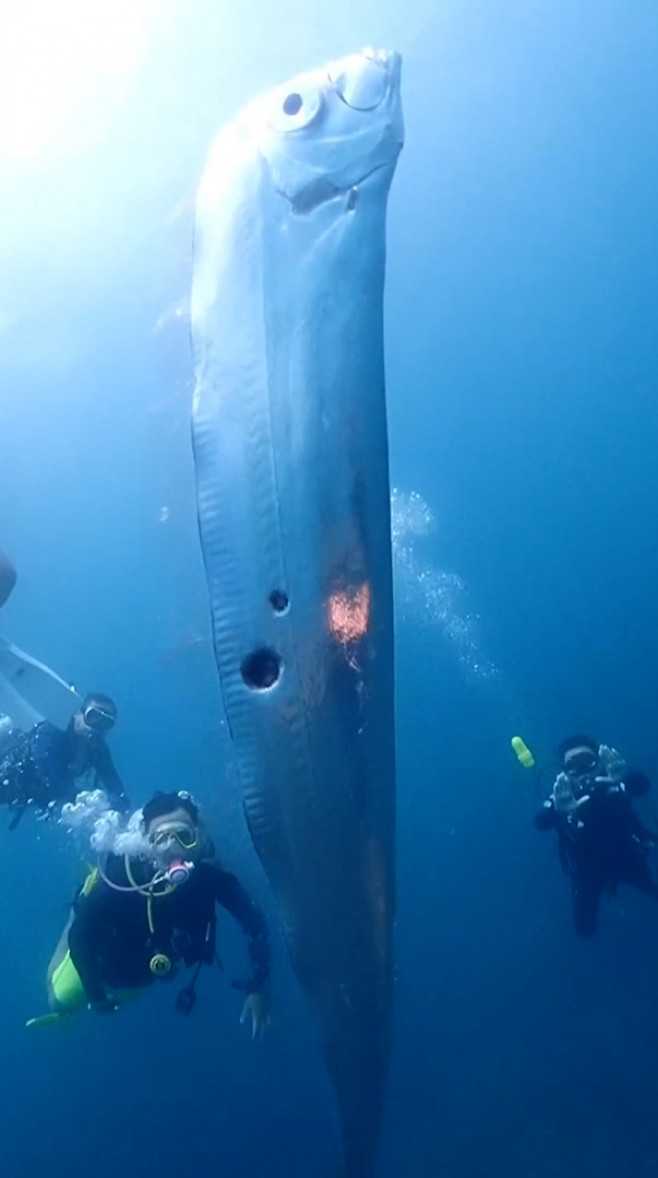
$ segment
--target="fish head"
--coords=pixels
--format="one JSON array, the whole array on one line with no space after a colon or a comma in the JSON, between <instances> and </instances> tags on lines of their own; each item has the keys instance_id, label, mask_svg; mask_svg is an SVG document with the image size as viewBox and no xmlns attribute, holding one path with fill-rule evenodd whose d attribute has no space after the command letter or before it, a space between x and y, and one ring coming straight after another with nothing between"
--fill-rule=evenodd
<instances>
[{"instance_id":1,"label":"fish head","mask_svg":"<svg viewBox=\"0 0 658 1178\"><path fill-rule=\"evenodd\" d=\"M245 111L248 133L256 138L259 154L268 168L274 188L289 201L295 211L304 212L340 194L350 192L380 168L392 172L403 142L403 124L400 93L401 60L399 54L367 49L299 76L263 96Z\"/></svg>"}]
</instances>

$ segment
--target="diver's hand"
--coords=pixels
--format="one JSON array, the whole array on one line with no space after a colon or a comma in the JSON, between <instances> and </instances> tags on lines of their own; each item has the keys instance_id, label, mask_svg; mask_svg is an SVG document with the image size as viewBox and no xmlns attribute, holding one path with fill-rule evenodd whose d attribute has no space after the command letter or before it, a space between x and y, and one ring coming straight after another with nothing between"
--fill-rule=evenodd
<instances>
[{"instance_id":1,"label":"diver's hand","mask_svg":"<svg viewBox=\"0 0 658 1178\"><path fill-rule=\"evenodd\" d=\"M244 1004L240 1020L241 1025L248 1024L251 1018L251 1039L261 1038L269 1028L271 1024L270 1002L268 996L261 992L255 992L248 995Z\"/></svg>"},{"instance_id":2,"label":"diver's hand","mask_svg":"<svg viewBox=\"0 0 658 1178\"><path fill-rule=\"evenodd\" d=\"M578 804L578 801L575 796L572 781L566 773L562 772L557 775L553 788L552 797L555 813L568 815L574 811Z\"/></svg>"},{"instance_id":3,"label":"diver's hand","mask_svg":"<svg viewBox=\"0 0 658 1178\"><path fill-rule=\"evenodd\" d=\"M604 783L608 782L613 785L618 785L622 782L627 771L627 764L617 750L608 746L601 745L598 752L599 759L603 772L601 778L597 777L597 783Z\"/></svg>"},{"instance_id":4,"label":"diver's hand","mask_svg":"<svg viewBox=\"0 0 658 1178\"><path fill-rule=\"evenodd\" d=\"M89 1009L97 1013L104 1014L113 1013L118 1010L118 1005L113 999L108 996L106 996L101 999L89 1003Z\"/></svg>"}]
</instances>

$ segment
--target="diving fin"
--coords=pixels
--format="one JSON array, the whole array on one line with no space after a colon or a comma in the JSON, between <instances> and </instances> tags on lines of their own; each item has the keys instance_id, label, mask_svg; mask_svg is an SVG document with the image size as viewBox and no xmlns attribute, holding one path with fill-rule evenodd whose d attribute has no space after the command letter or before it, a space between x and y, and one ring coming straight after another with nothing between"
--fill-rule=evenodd
<instances>
[{"instance_id":1,"label":"diving fin","mask_svg":"<svg viewBox=\"0 0 658 1178\"><path fill-rule=\"evenodd\" d=\"M70 1023L75 1016L71 1014L55 1012L50 1013L32 1018L26 1021L25 1027L29 1029L35 1028L38 1029L52 1027Z\"/></svg>"},{"instance_id":2,"label":"diving fin","mask_svg":"<svg viewBox=\"0 0 658 1178\"><path fill-rule=\"evenodd\" d=\"M52 670L5 639L0 636L0 712L6 714L16 726L26 731L45 718L61 729L65 729L76 711L81 707L82 699L76 690Z\"/></svg>"}]
</instances>

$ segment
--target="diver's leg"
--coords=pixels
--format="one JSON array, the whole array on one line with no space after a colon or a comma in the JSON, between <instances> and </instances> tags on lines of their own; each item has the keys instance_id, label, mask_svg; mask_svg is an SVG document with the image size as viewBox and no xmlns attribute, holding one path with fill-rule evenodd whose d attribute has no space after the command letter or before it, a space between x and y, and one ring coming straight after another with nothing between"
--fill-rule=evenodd
<instances>
[{"instance_id":1,"label":"diver's leg","mask_svg":"<svg viewBox=\"0 0 658 1178\"><path fill-rule=\"evenodd\" d=\"M658 900L658 883L654 877L650 866L649 857L645 849L638 847L636 851L630 856L620 877L621 881Z\"/></svg>"},{"instance_id":2,"label":"diver's leg","mask_svg":"<svg viewBox=\"0 0 658 1178\"><path fill-rule=\"evenodd\" d=\"M80 984L81 996L78 1002L77 988L75 984L77 973L70 959L68 935L76 912L72 909L49 964L47 972L47 981L48 1001L51 1010L59 1012L84 1005L84 992Z\"/></svg>"},{"instance_id":3,"label":"diver's leg","mask_svg":"<svg viewBox=\"0 0 658 1178\"><path fill-rule=\"evenodd\" d=\"M584 937L592 936L595 932L597 927L597 916L603 889L602 882L594 875L580 868L572 870L573 920L575 929L579 936Z\"/></svg>"},{"instance_id":4,"label":"diver's leg","mask_svg":"<svg viewBox=\"0 0 658 1178\"><path fill-rule=\"evenodd\" d=\"M47 972L47 983L50 988L53 974L61 964L68 950L68 936L75 914L72 908L69 916L50 961Z\"/></svg>"}]
</instances>

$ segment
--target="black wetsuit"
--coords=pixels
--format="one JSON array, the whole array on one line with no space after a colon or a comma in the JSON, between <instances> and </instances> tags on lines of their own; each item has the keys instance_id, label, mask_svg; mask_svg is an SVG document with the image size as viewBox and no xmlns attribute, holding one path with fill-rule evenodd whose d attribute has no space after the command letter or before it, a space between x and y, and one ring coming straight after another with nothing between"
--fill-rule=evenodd
<instances>
[{"instance_id":1,"label":"black wetsuit","mask_svg":"<svg viewBox=\"0 0 658 1178\"><path fill-rule=\"evenodd\" d=\"M65 731L45 720L26 733L18 731L11 735L2 748L0 759L0 805L22 808L31 803L40 811L47 811L50 805L73 801L82 785L75 783L91 770L92 776L91 788L102 788L107 794L112 806L125 812L131 807L112 759L110 751L102 735L94 733L90 736L76 734L73 719Z\"/></svg>"},{"instance_id":2,"label":"black wetsuit","mask_svg":"<svg viewBox=\"0 0 658 1178\"><path fill-rule=\"evenodd\" d=\"M658 840L637 818L632 807L632 798L646 794L650 784L645 774L635 770L628 770L623 784L610 788L593 789L591 796L569 815L556 811L553 800L548 800L535 817L536 829L557 829L561 862L571 875L574 925L578 934L584 937L592 935L596 930L599 905L603 893L613 894L620 883L626 883L658 899L658 883L654 880L649 860L650 851Z\"/></svg>"},{"instance_id":3,"label":"black wetsuit","mask_svg":"<svg viewBox=\"0 0 658 1178\"><path fill-rule=\"evenodd\" d=\"M147 986L155 980L149 964L156 954L165 954L172 963L182 962L187 966L214 959L214 927L216 904L222 906L237 921L246 937L250 962L250 976L240 987L249 992L261 991L268 980L270 968L269 932L264 916L234 875L224 870L214 860L205 860L193 867L189 880L166 895L153 898L150 905L152 930L149 923L149 904L143 894L116 891L101 879L87 895L79 894L74 905L75 915L68 934L71 956L90 1002L103 1002L107 990ZM111 856L105 868L108 878L124 886L129 884L123 860ZM145 882L151 873L139 862L132 860L133 878Z\"/></svg>"}]
</instances>

